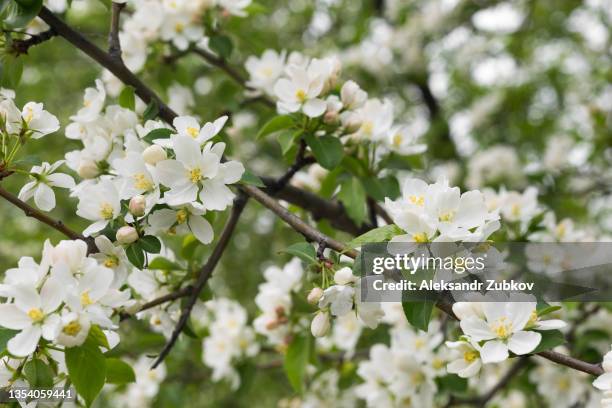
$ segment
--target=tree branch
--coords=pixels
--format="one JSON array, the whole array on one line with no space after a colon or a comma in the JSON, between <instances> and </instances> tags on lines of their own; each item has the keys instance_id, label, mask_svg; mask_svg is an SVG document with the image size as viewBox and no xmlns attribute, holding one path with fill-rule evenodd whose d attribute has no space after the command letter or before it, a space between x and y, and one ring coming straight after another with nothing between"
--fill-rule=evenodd
<instances>
[{"instance_id":1,"label":"tree branch","mask_svg":"<svg viewBox=\"0 0 612 408\"><path fill-rule=\"evenodd\" d=\"M58 34L107 69L123 82L128 85L134 87L136 95L142 99L145 103L155 102L159 109L159 116L165 121L170 124L177 115L171 108L164 104L157 94L148 87L137 77L120 61L115 60L107 53L88 40L81 34L74 30L56 16L46 7L43 6L38 16Z\"/></svg>"},{"instance_id":2,"label":"tree branch","mask_svg":"<svg viewBox=\"0 0 612 408\"><path fill-rule=\"evenodd\" d=\"M125 6L125 3L120 3L112 2L112 10L111 21L108 39L109 46L108 51L109 56L117 61L121 61L121 54L122 52L119 38L120 20L120 16L121 12Z\"/></svg>"},{"instance_id":3,"label":"tree branch","mask_svg":"<svg viewBox=\"0 0 612 408\"><path fill-rule=\"evenodd\" d=\"M9 192L0 186L0 196L23 211L26 216L34 218L60 232L73 240L82 240L88 244L88 253L95 253L99 251L92 239L88 238L66 226L61 220L55 220L44 213L32 207Z\"/></svg>"},{"instance_id":4,"label":"tree branch","mask_svg":"<svg viewBox=\"0 0 612 408\"><path fill-rule=\"evenodd\" d=\"M143 304L136 312L130 313L122 313L120 316L120 321L123 321L131 317L140 312L147 310L165 303L173 301L189 295L193 292L194 287L192 285L188 285L180 289L159 297Z\"/></svg>"},{"instance_id":5,"label":"tree branch","mask_svg":"<svg viewBox=\"0 0 612 408\"><path fill-rule=\"evenodd\" d=\"M30 47L40 44L49 40L57 35L57 34L52 28L39 34L30 36L28 39L16 39L12 40L11 45L12 52L16 55L20 55L27 54Z\"/></svg>"},{"instance_id":6,"label":"tree branch","mask_svg":"<svg viewBox=\"0 0 612 408\"><path fill-rule=\"evenodd\" d=\"M239 218L246 204L247 200L246 196L240 194L234 201L232 211L224 229L206 264L200 269L197 280L188 300L183 309L178 322L169 340L152 366L154 370L165 358L169 353L176 342L180 334L186 326L192 310L198 298L200 293L212 275L213 271L220 259L228 244L237 224Z\"/></svg>"}]
</instances>

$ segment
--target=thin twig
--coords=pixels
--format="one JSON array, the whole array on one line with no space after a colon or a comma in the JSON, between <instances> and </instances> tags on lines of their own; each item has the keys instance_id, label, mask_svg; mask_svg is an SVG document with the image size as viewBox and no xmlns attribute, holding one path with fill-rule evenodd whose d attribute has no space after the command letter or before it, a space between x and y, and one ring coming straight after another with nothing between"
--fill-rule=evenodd
<instances>
[{"instance_id":1,"label":"thin twig","mask_svg":"<svg viewBox=\"0 0 612 408\"><path fill-rule=\"evenodd\" d=\"M82 240L88 244L88 253L95 253L99 251L92 239L84 237L83 235L69 228L60 220L53 219L44 213L32 207L9 192L0 186L0 196L23 211L26 216L34 218L62 233L73 240Z\"/></svg>"},{"instance_id":2,"label":"thin twig","mask_svg":"<svg viewBox=\"0 0 612 408\"><path fill-rule=\"evenodd\" d=\"M120 20L120 16L121 12L125 6L125 3L112 2L112 11L110 28L108 38L109 47L108 49L108 53L110 57L118 61L122 61L121 56L122 52L119 38Z\"/></svg>"},{"instance_id":3,"label":"thin twig","mask_svg":"<svg viewBox=\"0 0 612 408\"><path fill-rule=\"evenodd\" d=\"M206 264L200 269L197 280L191 294L182 311L181 315L169 340L152 366L154 370L165 358L170 352L187 323L193 308L196 303L200 293L212 275L213 272L228 244L237 224L239 218L246 204L247 200L246 196L240 194L234 201L232 211L224 229Z\"/></svg>"},{"instance_id":4,"label":"thin twig","mask_svg":"<svg viewBox=\"0 0 612 408\"><path fill-rule=\"evenodd\" d=\"M294 162L284 174L278 178L274 184L268 188L268 193L273 196L276 193L286 187L295 174L304 167L317 161L313 156L307 157L305 156L307 144L302 138L300 141L300 146Z\"/></svg>"},{"instance_id":5,"label":"thin twig","mask_svg":"<svg viewBox=\"0 0 612 408\"><path fill-rule=\"evenodd\" d=\"M165 295L159 297L141 305L137 311L133 313L122 313L120 316L120 321L123 321L131 317L140 312L147 310L165 303L169 302L185 297L189 295L193 292L193 286L189 285L178 290Z\"/></svg>"},{"instance_id":6,"label":"thin twig","mask_svg":"<svg viewBox=\"0 0 612 408\"><path fill-rule=\"evenodd\" d=\"M20 55L27 54L30 48L31 47L42 43L49 40L58 34L51 28L51 29L45 31L35 35L31 35L28 39L13 39L11 43L11 49L15 55Z\"/></svg>"}]
</instances>

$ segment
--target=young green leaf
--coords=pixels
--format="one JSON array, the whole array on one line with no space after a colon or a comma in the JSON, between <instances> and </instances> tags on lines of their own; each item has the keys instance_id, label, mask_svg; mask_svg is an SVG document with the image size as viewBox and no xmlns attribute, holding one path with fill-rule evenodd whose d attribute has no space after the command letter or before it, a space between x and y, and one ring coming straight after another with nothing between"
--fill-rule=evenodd
<instances>
[{"instance_id":1,"label":"young green leaf","mask_svg":"<svg viewBox=\"0 0 612 408\"><path fill-rule=\"evenodd\" d=\"M311 346L310 348L311 336L297 335L289 345L285 357L284 366L285 372L291 385L297 393L302 393L303 389L305 372L309 359Z\"/></svg>"},{"instance_id":2,"label":"young green leaf","mask_svg":"<svg viewBox=\"0 0 612 408\"><path fill-rule=\"evenodd\" d=\"M154 140L161 139L166 139L170 137L174 132L170 129L164 128L160 128L150 131L145 137L144 135L143 140L148 142L152 144Z\"/></svg>"},{"instance_id":3,"label":"young green leaf","mask_svg":"<svg viewBox=\"0 0 612 408\"><path fill-rule=\"evenodd\" d=\"M107 349L110 349L110 347L106 336L99 326L97 325L92 325L88 334L88 337L96 344Z\"/></svg>"},{"instance_id":4,"label":"young green leaf","mask_svg":"<svg viewBox=\"0 0 612 408\"><path fill-rule=\"evenodd\" d=\"M140 269L144 268L145 256L143 249L136 243L129 245L126 249L126 254L130 263Z\"/></svg>"},{"instance_id":5,"label":"young green leaf","mask_svg":"<svg viewBox=\"0 0 612 408\"><path fill-rule=\"evenodd\" d=\"M6 349L7 342L13 337L20 332L18 331L9 329L1 327L0 328L0 354L4 353Z\"/></svg>"},{"instance_id":6,"label":"young green leaf","mask_svg":"<svg viewBox=\"0 0 612 408\"><path fill-rule=\"evenodd\" d=\"M426 331L428 330L429 321L430 321L435 302L431 301L424 301L422 302L402 302L402 306L406 317L409 323L414 327L421 330Z\"/></svg>"},{"instance_id":7,"label":"young green leaf","mask_svg":"<svg viewBox=\"0 0 612 408\"><path fill-rule=\"evenodd\" d=\"M143 120L145 121L155 119L159 113L159 107L157 102L155 101L151 101L147 106L143 114Z\"/></svg>"},{"instance_id":8,"label":"young green leaf","mask_svg":"<svg viewBox=\"0 0 612 408\"><path fill-rule=\"evenodd\" d=\"M543 336L538 346L533 350L533 354L543 351L549 350L566 342L565 338L562 332L558 330L547 330L543 331L537 331Z\"/></svg>"},{"instance_id":9,"label":"young green leaf","mask_svg":"<svg viewBox=\"0 0 612 408\"><path fill-rule=\"evenodd\" d=\"M246 184L253 185L258 187L265 188L265 185L261 179L257 176L248 170L245 170L245 171L242 176L240 181L242 184Z\"/></svg>"},{"instance_id":10,"label":"young green leaf","mask_svg":"<svg viewBox=\"0 0 612 408\"><path fill-rule=\"evenodd\" d=\"M181 266L175 262L163 257L157 257L149 262L148 269L155 270L163 270L167 271L178 270L184 270Z\"/></svg>"},{"instance_id":11,"label":"young green leaf","mask_svg":"<svg viewBox=\"0 0 612 408\"><path fill-rule=\"evenodd\" d=\"M117 358L106 358L106 382L113 384L124 384L131 383L135 382L135 374L131 366L123 361Z\"/></svg>"},{"instance_id":12,"label":"young green leaf","mask_svg":"<svg viewBox=\"0 0 612 408\"><path fill-rule=\"evenodd\" d=\"M296 256L308 263L316 263L316 252L314 248L311 244L305 242L301 242L292 245L281 252L284 252Z\"/></svg>"},{"instance_id":13,"label":"young green leaf","mask_svg":"<svg viewBox=\"0 0 612 408\"><path fill-rule=\"evenodd\" d=\"M148 253L156 254L161 251L161 244L160 240L156 237L151 235L147 235L142 237L136 242L141 249Z\"/></svg>"},{"instance_id":14,"label":"young green leaf","mask_svg":"<svg viewBox=\"0 0 612 408\"><path fill-rule=\"evenodd\" d=\"M134 88L130 86L126 86L121 92L118 99L120 106L124 108L129 109L133 111L135 110L135 99Z\"/></svg>"},{"instance_id":15,"label":"young green leaf","mask_svg":"<svg viewBox=\"0 0 612 408\"><path fill-rule=\"evenodd\" d=\"M304 139L310 148L318 163L323 167L329 170L332 170L340 164L344 153L343 146L339 138L327 135L319 137L310 134L306 134Z\"/></svg>"},{"instance_id":16,"label":"young green leaf","mask_svg":"<svg viewBox=\"0 0 612 408\"><path fill-rule=\"evenodd\" d=\"M73 383L78 394L84 399L87 406L91 405L101 390L105 382L106 376L106 363L105 358L98 345L90 336L81 346L66 348L65 353L65 359L68 372L71 382Z\"/></svg>"},{"instance_id":17,"label":"young green leaf","mask_svg":"<svg viewBox=\"0 0 612 408\"><path fill-rule=\"evenodd\" d=\"M25 364L23 371L26 379L32 388L51 388L53 385L53 380L54 374L51 368L44 362L37 357Z\"/></svg>"},{"instance_id":18,"label":"young green leaf","mask_svg":"<svg viewBox=\"0 0 612 408\"><path fill-rule=\"evenodd\" d=\"M338 194L338 198L342 203L346 209L347 213L352 220L359 225L365 221L367 215L366 198L365 190L363 188L360 182L356 178L352 177L343 181L340 188L340 192Z\"/></svg>"},{"instance_id":19,"label":"young green leaf","mask_svg":"<svg viewBox=\"0 0 612 408\"><path fill-rule=\"evenodd\" d=\"M232 41L228 36L224 35L214 35L210 37L209 45L211 49L224 59L229 58L231 54L233 49L233 45Z\"/></svg>"},{"instance_id":20,"label":"young green leaf","mask_svg":"<svg viewBox=\"0 0 612 408\"><path fill-rule=\"evenodd\" d=\"M388 241L395 236L398 235L404 234L403 230L394 224L390 224L369 231L355 238L347 244L354 248L355 248L367 243L371 243L384 242Z\"/></svg>"},{"instance_id":21,"label":"young green leaf","mask_svg":"<svg viewBox=\"0 0 612 408\"><path fill-rule=\"evenodd\" d=\"M256 136L256 140L259 140L264 137L268 135L279 131L285 129L290 128L293 124L293 120L290 116L284 115L274 117L264 124Z\"/></svg>"}]
</instances>

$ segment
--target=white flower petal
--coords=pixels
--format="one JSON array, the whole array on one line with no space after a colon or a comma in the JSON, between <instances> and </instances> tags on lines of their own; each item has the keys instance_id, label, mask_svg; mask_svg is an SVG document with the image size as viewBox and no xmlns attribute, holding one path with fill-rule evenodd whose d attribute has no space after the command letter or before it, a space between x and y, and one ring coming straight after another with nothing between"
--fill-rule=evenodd
<instances>
[{"instance_id":1,"label":"white flower petal","mask_svg":"<svg viewBox=\"0 0 612 408\"><path fill-rule=\"evenodd\" d=\"M52 189L47 185L43 183L39 183L39 184L35 191L34 200L38 208L44 211L49 211L54 208L56 204L55 195Z\"/></svg>"},{"instance_id":2,"label":"white flower petal","mask_svg":"<svg viewBox=\"0 0 612 408\"><path fill-rule=\"evenodd\" d=\"M7 346L8 351L13 355L19 357L25 357L33 353L35 350L41 337L42 331L41 327L36 325L28 327L8 341Z\"/></svg>"},{"instance_id":3,"label":"white flower petal","mask_svg":"<svg viewBox=\"0 0 612 408\"><path fill-rule=\"evenodd\" d=\"M493 341L489 341L484 344L480 352L481 358L483 363L492 363L504 361L509 357L508 348L504 343L500 341L495 340Z\"/></svg>"},{"instance_id":4,"label":"white flower petal","mask_svg":"<svg viewBox=\"0 0 612 408\"><path fill-rule=\"evenodd\" d=\"M190 215L188 224L191 230L198 240L204 244L208 244L212 241L214 234L212 227L208 221L204 217L196 215Z\"/></svg>"},{"instance_id":5,"label":"white flower petal","mask_svg":"<svg viewBox=\"0 0 612 408\"><path fill-rule=\"evenodd\" d=\"M9 329L16 330L21 330L31 326L32 322L28 315L13 304L0 304L0 326L5 327Z\"/></svg>"},{"instance_id":6,"label":"white flower petal","mask_svg":"<svg viewBox=\"0 0 612 408\"><path fill-rule=\"evenodd\" d=\"M513 334L510 338L508 342L508 347L514 354L520 355L527 354L531 352L537 347L541 340L541 334L533 331L518 331Z\"/></svg>"}]
</instances>

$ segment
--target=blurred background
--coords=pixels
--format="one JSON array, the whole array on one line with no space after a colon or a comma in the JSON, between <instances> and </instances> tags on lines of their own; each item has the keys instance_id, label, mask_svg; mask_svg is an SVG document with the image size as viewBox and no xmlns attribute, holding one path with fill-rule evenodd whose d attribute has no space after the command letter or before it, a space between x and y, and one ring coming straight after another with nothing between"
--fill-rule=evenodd
<instances>
[{"instance_id":1,"label":"blurred background","mask_svg":"<svg viewBox=\"0 0 612 408\"><path fill-rule=\"evenodd\" d=\"M612 152L612 52L611 43L612 2L604 0L475 1L462 0L404 1L304 0L274 1L260 0L249 7L249 18L228 17L222 28L233 44L229 62L243 72L244 60L267 49L298 51L310 56L338 55L343 64L343 77L354 79L372 96L393 100L397 116L429 144L427 153L389 164L399 175L413 174L433 180L442 175L463 189L507 186L519 190L532 183L538 186L541 201L552 208L559 218L570 217L576 222L604 234L612 231L610 187ZM139 76L162 95L178 113L198 115L205 122L227 112L232 117L224 135L230 146L229 154L258 174L281 175L285 166L275 141L254 142L256 131L274 112L255 103L244 104L243 89L195 55L176 57L176 51L162 44L152 50ZM102 75L100 67L59 37L30 49L28 56L19 57L24 69L16 94L17 106L37 100L60 119L62 130L28 145L26 154L54 163L79 145L62 134L65 126L81 104L83 91ZM292 392L282 370L255 371L236 394L224 385L205 380L210 373L199 361L201 342L180 342L168 362L168 373L155 406L271 406ZM271 261L281 265L289 256L278 252L301 239L256 203L250 203L227 252L211 283L214 293L239 300L255 316L253 298L262 279L261 272ZM20 256L38 256L46 238L56 242L65 237L28 217L6 202L0 200L0 271L15 265ZM105 49L110 15L106 4L98 0L75 0L64 18L74 27ZM165 340L134 321L123 327L120 354L131 350L157 352ZM57 191L58 205L51 214L77 231L88 225L73 213L77 202L64 191ZM27 180L17 175L2 181L3 186L16 194ZM362 343L384 334L382 330L362 335ZM215 232L221 229L225 216L215 219ZM209 248L197 247L204 260ZM326 223L319 223L320 230L331 231Z\"/></svg>"}]
</instances>

